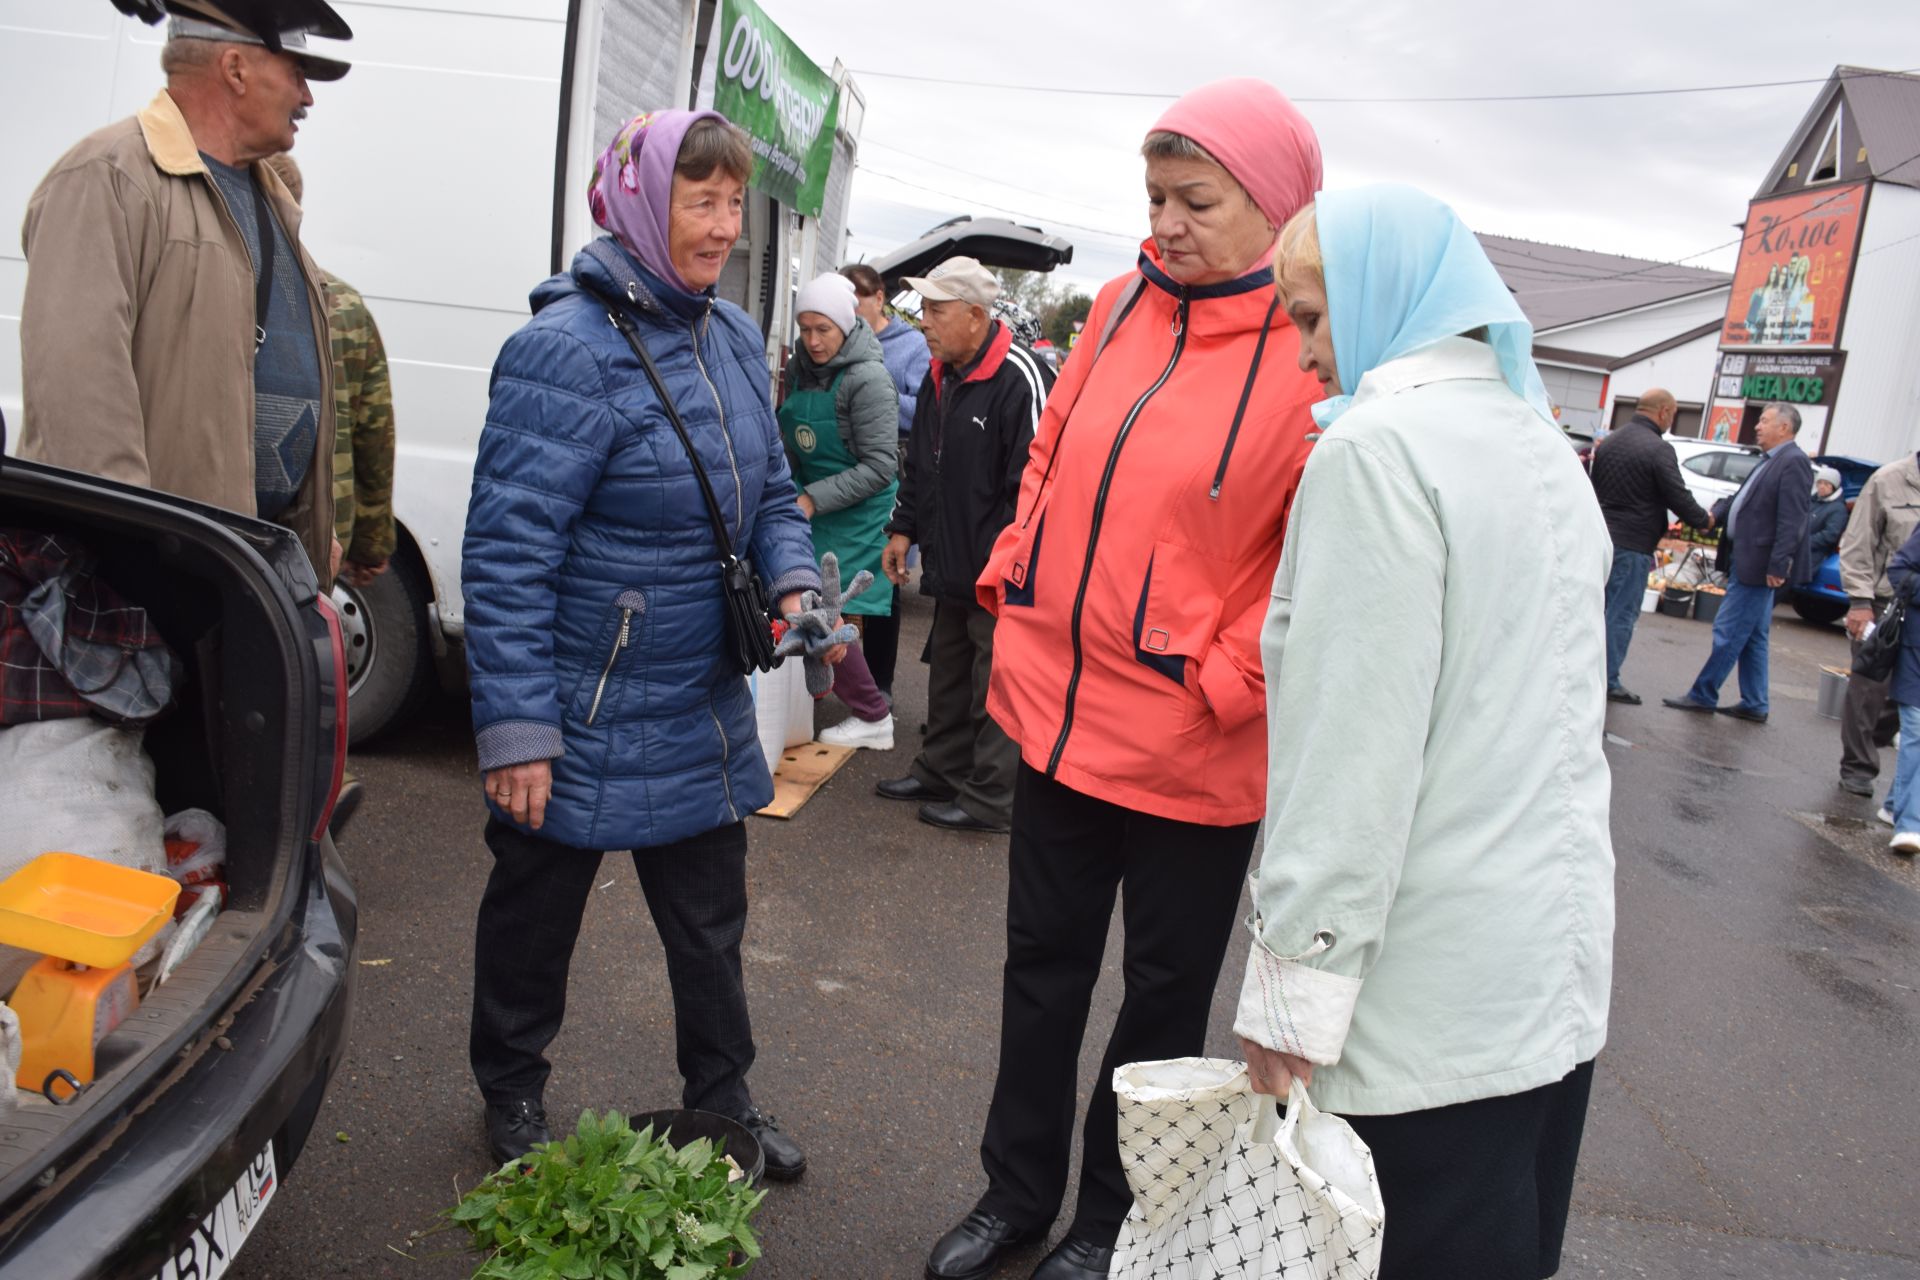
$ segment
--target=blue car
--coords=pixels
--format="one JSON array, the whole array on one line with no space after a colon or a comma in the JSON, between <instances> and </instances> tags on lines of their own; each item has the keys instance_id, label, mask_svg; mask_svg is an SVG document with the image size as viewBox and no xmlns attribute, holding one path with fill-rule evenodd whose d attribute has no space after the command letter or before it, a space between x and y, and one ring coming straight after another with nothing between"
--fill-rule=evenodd
<instances>
[{"instance_id":1,"label":"blue car","mask_svg":"<svg viewBox=\"0 0 1920 1280\"><path fill-rule=\"evenodd\" d=\"M1842 588L1838 553L1829 555L1817 566L1810 581L1792 586L1787 601L1801 618L1819 624L1835 624L1843 618L1849 607L1849 598ZM1820 455L1812 459L1815 465L1832 467L1841 474L1844 499L1850 510L1866 480L1879 467L1878 463L1841 455Z\"/></svg>"}]
</instances>

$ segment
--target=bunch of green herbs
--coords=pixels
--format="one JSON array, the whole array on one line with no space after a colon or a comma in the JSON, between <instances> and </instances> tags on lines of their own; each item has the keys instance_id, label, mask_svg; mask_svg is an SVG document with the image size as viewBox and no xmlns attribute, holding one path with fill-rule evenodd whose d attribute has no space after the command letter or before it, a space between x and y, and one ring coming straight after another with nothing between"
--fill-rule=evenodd
<instances>
[{"instance_id":1,"label":"bunch of green herbs","mask_svg":"<svg viewBox=\"0 0 1920 1280\"><path fill-rule=\"evenodd\" d=\"M474 1248L491 1252L472 1280L715 1280L742 1275L762 1253L748 1222L765 1197L744 1179L729 1181L732 1167L705 1138L675 1148L649 1126L636 1133L626 1116L613 1111L601 1118L588 1110L572 1136L537 1148L485 1178L448 1213L453 1224L468 1231Z\"/></svg>"}]
</instances>

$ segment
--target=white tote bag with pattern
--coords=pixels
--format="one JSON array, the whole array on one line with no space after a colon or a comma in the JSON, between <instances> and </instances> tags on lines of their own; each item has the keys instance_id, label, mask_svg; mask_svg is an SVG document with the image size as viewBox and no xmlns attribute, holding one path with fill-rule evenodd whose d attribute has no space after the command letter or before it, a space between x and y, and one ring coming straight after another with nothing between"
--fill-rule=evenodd
<instances>
[{"instance_id":1,"label":"white tote bag with pattern","mask_svg":"<svg viewBox=\"0 0 1920 1280\"><path fill-rule=\"evenodd\" d=\"M1253 1094L1245 1064L1218 1059L1186 1058L1129 1064L1116 1069L1120 1154L1135 1202L1119 1238L1110 1272L1112 1280L1377 1280L1385 1213L1370 1152L1344 1119L1318 1111L1296 1081L1283 1116L1271 1097Z\"/></svg>"}]
</instances>

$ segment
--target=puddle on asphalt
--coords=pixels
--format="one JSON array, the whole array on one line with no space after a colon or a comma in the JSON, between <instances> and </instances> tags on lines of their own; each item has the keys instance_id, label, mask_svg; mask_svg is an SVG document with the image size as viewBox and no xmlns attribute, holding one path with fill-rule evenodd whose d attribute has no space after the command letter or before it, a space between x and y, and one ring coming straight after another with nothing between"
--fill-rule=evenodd
<instances>
[{"instance_id":1,"label":"puddle on asphalt","mask_svg":"<svg viewBox=\"0 0 1920 1280\"><path fill-rule=\"evenodd\" d=\"M1789 810L1788 815L1824 840L1827 845L1839 853L1862 862L1894 881L1920 889L1920 867L1915 860L1890 852L1885 844L1892 830L1876 820L1828 813Z\"/></svg>"},{"instance_id":2,"label":"puddle on asphalt","mask_svg":"<svg viewBox=\"0 0 1920 1280\"><path fill-rule=\"evenodd\" d=\"M1862 1016L1884 1033L1897 1041L1910 1043L1914 1037L1912 1024L1901 1002L1851 973L1823 946L1817 950L1789 949L1788 955L1797 968L1824 990L1840 1005Z\"/></svg>"}]
</instances>

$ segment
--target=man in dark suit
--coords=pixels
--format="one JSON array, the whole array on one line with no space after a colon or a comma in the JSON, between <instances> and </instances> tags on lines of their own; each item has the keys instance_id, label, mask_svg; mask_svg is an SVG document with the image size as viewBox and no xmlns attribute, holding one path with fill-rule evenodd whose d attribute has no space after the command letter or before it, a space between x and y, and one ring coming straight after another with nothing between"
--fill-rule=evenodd
<instances>
[{"instance_id":1,"label":"man in dark suit","mask_svg":"<svg viewBox=\"0 0 1920 1280\"><path fill-rule=\"evenodd\" d=\"M1768 717L1768 641L1776 589L1804 578L1809 556L1808 532L1813 482L1811 461L1795 442L1801 416L1790 404L1769 403L1757 423L1757 440L1766 455L1733 498L1720 500L1710 514L1725 533L1716 567L1730 575L1726 596L1714 621L1712 652L1691 688L1684 697L1663 699L1666 706L1689 711L1721 713L1762 724ZM1719 707L1719 689L1738 662L1740 702L1732 707Z\"/></svg>"}]
</instances>

